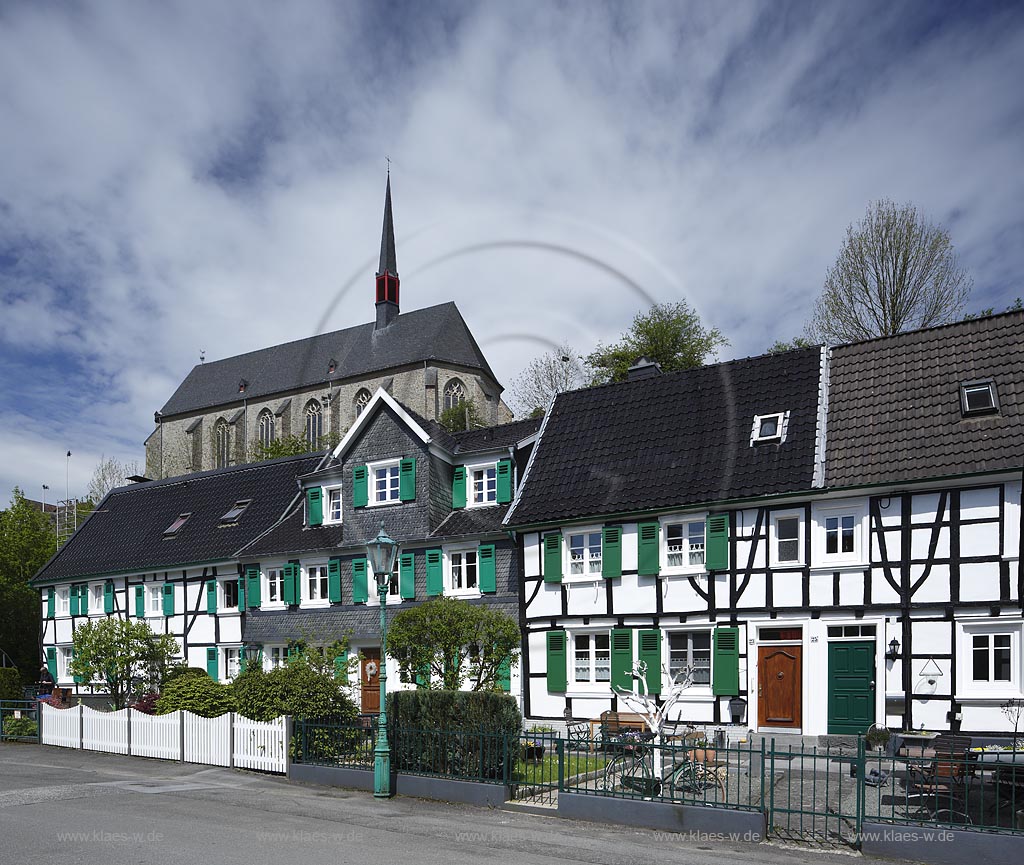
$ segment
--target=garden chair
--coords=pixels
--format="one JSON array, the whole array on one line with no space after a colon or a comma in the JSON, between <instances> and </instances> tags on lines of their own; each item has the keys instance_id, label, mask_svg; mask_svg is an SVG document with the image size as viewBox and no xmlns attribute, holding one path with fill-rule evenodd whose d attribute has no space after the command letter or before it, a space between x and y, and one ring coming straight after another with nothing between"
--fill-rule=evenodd
<instances>
[{"instance_id":1,"label":"garden chair","mask_svg":"<svg viewBox=\"0 0 1024 865\"><path fill-rule=\"evenodd\" d=\"M940 820L942 814L950 815L948 822L972 823L967 808L969 776L968 751L971 741L969 737L950 735L937 737L933 742L934 757L929 761L908 761L907 766L907 782L908 798L918 798L932 820ZM950 819L956 817L963 819Z\"/></svg>"},{"instance_id":2,"label":"garden chair","mask_svg":"<svg viewBox=\"0 0 1024 865\"><path fill-rule=\"evenodd\" d=\"M590 735L590 725L585 721L579 721L574 719L571 714L571 710L567 708L563 714L566 726L566 736L569 748L576 749L589 750L591 746Z\"/></svg>"}]
</instances>

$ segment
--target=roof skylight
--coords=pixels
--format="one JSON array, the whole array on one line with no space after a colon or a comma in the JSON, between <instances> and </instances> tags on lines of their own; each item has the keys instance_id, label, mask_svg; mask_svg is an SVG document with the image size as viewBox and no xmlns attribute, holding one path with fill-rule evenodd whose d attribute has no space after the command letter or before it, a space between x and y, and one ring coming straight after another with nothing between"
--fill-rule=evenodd
<instances>
[{"instance_id":1,"label":"roof skylight","mask_svg":"<svg viewBox=\"0 0 1024 865\"><path fill-rule=\"evenodd\" d=\"M251 503L251 499L236 501L232 507L227 512L221 516L220 521L221 524L236 522L242 514Z\"/></svg>"},{"instance_id":2,"label":"roof skylight","mask_svg":"<svg viewBox=\"0 0 1024 865\"><path fill-rule=\"evenodd\" d=\"M174 536L178 532L191 516L191 513L179 514L169 527L165 529L163 533L165 538Z\"/></svg>"}]
</instances>

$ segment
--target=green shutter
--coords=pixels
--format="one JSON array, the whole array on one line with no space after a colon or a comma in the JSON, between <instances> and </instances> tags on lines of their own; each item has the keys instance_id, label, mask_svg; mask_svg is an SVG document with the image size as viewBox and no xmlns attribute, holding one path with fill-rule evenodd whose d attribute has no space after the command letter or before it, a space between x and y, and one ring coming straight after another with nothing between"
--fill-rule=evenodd
<instances>
[{"instance_id":1,"label":"green shutter","mask_svg":"<svg viewBox=\"0 0 1024 865\"><path fill-rule=\"evenodd\" d=\"M561 533L557 533L543 535L543 574L545 582L561 583L562 579L562 556Z\"/></svg>"},{"instance_id":2,"label":"green shutter","mask_svg":"<svg viewBox=\"0 0 1024 865\"><path fill-rule=\"evenodd\" d=\"M416 497L416 458L405 458L400 461L400 501L405 502L414 501Z\"/></svg>"},{"instance_id":3,"label":"green shutter","mask_svg":"<svg viewBox=\"0 0 1024 865\"><path fill-rule=\"evenodd\" d=\"M435 596L443 594L443 570L442 551L438 549L426 551L426 588L428 596Z\"/></svg>"},{"instance_id":4,"label":"green shutter","mask_svg":"<svg viewBox=\"0 0 1024 865\"><path fill-rule=\"evenodd\" d=\"M145 586L140 584L135 586L135 612L137 618L145 618Z\"/></svg>"},{"instance_id":5,"label":"green shutter","mask_svg":"<svg viewBox=\"0 0 1024 865\"><path fill-rule=\"evenodd\" d=\"M296 605L299 603L300 575L300 567L297 562L291 561L284 566L283 573L284 581L283 598L285 605Z\"/></svg>"},{"instance_id":6,"label":"green shutter","mask_svg":"<svg viewBox=\"0 0 1024 865\"><path fill-rule=\"evenodd\" d=\"M366 603L368 599L367 568L367 560L365 558L352 560L352 581L353 603Z\"/></svg>"},{"instance_id":7,"label":"green shutter","mask_svg":"<svg viewBox=\"0 0 1024 865\"><path fill-rule=\"evenodd\" d=\"M328 565L328 579L329 599L331 603L338 603L342 602L341 560L338 558L330 558Z\"/></svg>"},{"instance_id":8,"label":"green shutter","mask_svg":"<svg viewBox=\"0 0 1024 865\"><path fill-rule=\"evenodd\" d=\"M423 665L416 670L415 677L415 683L418 689L428 689L430 685L430 669L429 665Z\"/></svg>"},{"instance_id":9,"label":"green shutter","mask_svg":"<svg viewBox=\"0 0 1024 865\"><path fill-rule=\"evenodd\" d=\"M547 691L552 692L563 692L567 690L567 658L566 631L549 631L546 636L547 644Z\"/></svg>"},{"instance_id":10,"label":"green shutter","mask_svg":"<svg viewBox=\"0 0 1024 865\"><path fill-rule=\"evenodd\" d=\"M219 680L219 670L218 649L215 647L208 647L207 652L206 668L209 677L215 681Z\"/></svg>"},{"instance_id":11,"label":"green shutter","mask_svg":"<svg viewBox=\"0 0 1024 865\"><path fill-rule=\"evenodd\" d=\"M368 502L368 468L364 465L353 467L353 506L357 508L362 507L366 507Z\"/></svg>"},{"instance_id":12,"label":"green shutter","mask_svg":"<svg viewBox=\"0 0 1024 865\"><path fill-rule=\"evenodd\" d=\"M512 469L513 465L511 459L504 459L497 462L497 502L501 504L506 504L512 501L513 486L512 481Z\"/></svg>"},{"instance_id":13,"label":"green shutter","mask_svg":"<svg viewBox=\"0 0 1024 865\"><path fill-rule=\"evenodd\" d=\"M245 566L245 588L244 599L240 591L240 603L244 603L250 609L260 608L261 602L261 574L259 564L250 564Z\"/></svg>"},{"instance_id":14,"label":"green shutter","mask_svg":"<svg viewBox=\"0 0 1024 865\"><path fill-rule=\"evenodd\" d=\"M645 522L638 524L638 575L643 576L657 576L660 570L659 522Z\"/></svg>"},{"instance_id":15,"label":"green shutter","mask_svg":"<svg viewBox=\"0 0 1024 865\"><path fill-rule=\"evenodd\" d=\"M478 583L481 593L496 593L496 563L495 546L491 544L478 546L477 556L478 564Z\"/></svg>"},{"instance_id":16,"label":"green shutter","mask_svg":"<svg viewBox=\"0 0 1024 865\"><path fill-rule=\"evenodd\" d=\"M334 679L348 684L348 653L347 648L342 654L338 655L334 658Z\"/></svg>"},{"instance_id":17,"label":"green shutter","mask_svg":"<svg viewBox=\"0 0 1024 865\"><path fill-rule=\"evenodd\" d=\"M89 602L90 592L88 584L80 584L79 603L79 613L84 616L89 614Z\"/></svg>"},{"instance_id":18,"label":"green shutter","mask_svg":"<svg viewBox=\"0 0 1024 865\"><path fill-rule=\"evenodd\" d=\"M55 683L57 680L57 666L56 647L47 647L46 652L46 665L49 672Z\"/></svg>"},{"instance_id":19,"label":"green shutter","mask_svg":"<svg viewBox=\"0 0 1024 865\"><path fill-rule=\"evenodd\" d=\"M611 650L611 686L629 691L634 690L632 674L633 662L632 629L612 629L610 634Z\"/></svg>"},{"instance_id":20,"label":"green shutter","mask_svg":"<svg viewBox=\"0 0 1024 865\"><path fill-rule=\"evenodd\" d=\"M706 523L706 557L705 566L707 570L727 570L729 566L729 518L728 514L708 516Z\"/></svg>"},{"instance_id":21,"label":"green shutter","mask_svg":"<svg viewBox=\"0 0 1024 865\"><path fill-rule=\"evenodd\" d=\"M320 526L323 522L323 512L322 487L314 487L307 490L307 513L308 525L311 527Z\"/></svg>"},{"instance_id":22,"label":"green shutter","mask_svg":"<svg viewBox=\"0 0 1024 865\"><path fill-rule=\"evenodd\" d=\"M648 694L660 694L662 682L661 669L662 661L661 630L639 630L638 635L638 660L646 662L646 682Z\"/></svg>"},{"instance_id":23,"label":"green shutter","mask_svg":"<svg viewBox=\"0 0 1024 865\"><path fill-rule=\"evenodd\" d=\"M69 594L70 602L70 615L75 616L79 615L79 588L77 584L71 584Z\"/></svg>"},{"instance_id":24,"label":"green shutter","mask_svg":"<svg viewBox=\"0 0 1024 865\"><path fill-rule=\"evenodd\" d=\"M238 604L237 604L239 612L244 612L246 608L246 580L243 572L239 577L237 581L238 588L237 591Z\"/></svg>"},{"instance_id":25,"label":"green shutter","mask_svg":"<svg viewBox=\"0 0 1024 865\"><path fill-rule=\"evenodd\" d=\"M496 673L496 684L501 691L510 692L511 688L511 659L507 655L498 666Z\"/></svg>"},{"instance_id":26,"label":"green shutter","mask_svg":"<svg viewBox=\"0 0 1024 865\"><path fill-rule=\"evenodd\" d=\"M175 614L174 603L174 587L172 583L164 583L162 591L163 591L163 616L172 616Z\"/></svg>"},{"instance_id":27,"label":"green shutter","mask_svg":"<svg viewBox=\"0 0 1024 865\"><path fill-rule=\"evenodd\" d=\"M104 599L104 613L109 614L114 613L115 605L114 585L112 580L107 580L104 584L104 591L103 595Z\"/></svg>"},{"instance_id":28,"label":"green shutter","mask_svg":"<svg viewBox=\"0 0 1024 865\"><path fill-rule=\"evenodd\" d=\"M52 620L55 616L55 587L48 587L47 592L46 605L47 603L46 612L46 617Z\"/></svg>"},{"instance_id":29,"label":"green shutter","mask_svg":"<svg viewBox=\"0 0 1024 865\"><path fill-rule=\"evenodd\" d=\"M453 509L466 508L466 471L465 466L456 466L454 470L452 490L452 503Z\"/></svg>"},{"instance_id":30,"label":"green shutter","mask_svg":"<svg viewBox=\"0 0 1024 865\"><path fill-rule=\"evenodd\" d=\"M714 630L712 669L713 679L713 694L718 695L724 695L735 696L739 694L739 629L735 627L719 627Z\"/></svg>"},{"instance_id":31,"label":"green shutter","mask_svg":"<svg viewBox=\"0 0 1024 865\"><path fill-rule=\"evenodd\" d=\"M213 615L217 614L217 580L213 579L207 581L206 588L206 602L208 614Z\"/></svg>"},{"instance_id":32,"label":"green shutter","mask_svg":"<svg viewBox=\"0 0 1024 865\"><path fill-rule=\"evenodd\" d=\"M621 526L604 527L602 534L602 576L606 578L622 577L621 530Z\"/></svg>"},{"instance_id":33,"label":"green shutter","mask_svg":"<svg viewBox=\"0 0 1024 865\"><path fill-rule=\"evenodd\" d=\"M415 557L414 553L404 553L400 556L399 563L399 581L400 595L403 600L415 600Z\"/></svg>"}]
</instances>

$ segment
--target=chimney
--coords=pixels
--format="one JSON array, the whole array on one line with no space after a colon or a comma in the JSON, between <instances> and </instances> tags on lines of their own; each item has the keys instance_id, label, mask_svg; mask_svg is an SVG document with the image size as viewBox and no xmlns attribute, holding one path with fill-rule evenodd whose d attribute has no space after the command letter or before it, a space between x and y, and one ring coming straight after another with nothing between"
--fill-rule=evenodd
<instances>
[{"instance_id":1,"label":"chimney","mask_svg":"<svg viewBox=\"0 0 1024 865\"><path fill-rule=\"evenodd\" d=\"M633 381L661 375L661 368L656 362L642 355L627 371L627 381Z\"/></svg>"}]
</instances>

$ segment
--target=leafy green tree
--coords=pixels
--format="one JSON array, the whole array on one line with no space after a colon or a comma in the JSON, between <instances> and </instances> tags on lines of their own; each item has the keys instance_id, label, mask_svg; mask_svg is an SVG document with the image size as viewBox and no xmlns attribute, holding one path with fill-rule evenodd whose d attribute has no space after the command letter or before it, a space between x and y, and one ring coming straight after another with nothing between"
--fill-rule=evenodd
<instances>
[{"instance_id":1,"label":"leafy green tree","mask_svg":"<svg viewBox=\"0 0 1024 865\"><path fill-rule=\"evenodd\" d=\"M729 344L718 329L706 327L696 312L684 300L674 303L655 304L647 313L637 312L630 328L617 343L609 346L599 345L585 360L591 370L594 384L627 380L628 369L642 357L657 362L665 373L698 367L717 355L718 349Z\"/></svg>"},{"instance_id":2,"label":"leafy green tree","mask_svg":"<svg viewBox=\"0 0 1024 865\"><path fill-rule=\"evenodd\" d=\"M338 431L322 435L318 440L315 448L311 448L304 435L293 435L276 438L269 444L265 444L258 440L253 441L249 449L250 457L253 462L260 462L288 456L297 456L332 449L341 441L341 435Z\"/></svg>"},{"instance_id":3,"label":"leafy green tree","mask_svg":"<svg viewBox=\"0 0 1024 865\"><path fill-rule=\"evenodd\" d=\"M777 354L797 349L809 348L815 345L814 341L802 336L797 336L789 341L784 341L778 340L767 349L766 354Z\"/></svg>"},{"instance_id":4,"label":"leafy green tree","mask_svg":"<svg viewBox=\"0 0 1024 865\"><path fill-rule=\"evenodd\" d=\"M449 432L453 433L486 426L473 399L464 399L456 405L444 410L439 420L440 425Z\"/></svg>"},{"instance_id":5,"label":"leafy green tree","mask_svg":"<svg viewBox=\"0 0 1024 865\"><path fill-rule=\"evenodd\" d=\"M513 664L519 655L520 632L517 622L506 614L487 605L474 605L459 599L441 596L399 613L389 627L387 642L387 654L398 662L405 675L410 678L418 676L424 686L457 692L466 683L472 691L496 689L503 666Z\"/></svg>"},{"instance_id":6,"label":"leafy green tree","mask_svg":"<svg viewBox=\"0 0 1024 865\"><path fill-rule=\"evenodd\" d=\"M960 266L948 232L940 226L928 222L912 204L898 205L888 199L870 203L864 218L855 226L850 225L836 261L827 273L823 289L815 304L813 315L805 327L806 334L812 341L831 345L857 341L950 322L959 319L973 282Z\"/></svg>"},{"instance_id":7,"label":"leafy green tree","mask_svg":"<svg viewBox=\"0 0 1024 865\"><path fill-rule=\"evenodd\" d=\"M85 683L109 694L114 710L122 709L132 700L151 690L158 691L166 674L172 667L174 657L180 653L180 646L172 635L156 635L145 621L110 617L81 624L75 630L72 638L74 657L70 665L71 672Z\"/></svg>"},{"instance_id":8,"label":"leafy green tree","mask_svg":"<svg viewBox=\"0 0 1024 865\"><path fill-rule=\"evenodd\" d=\"M964 316L965 321L992 315L995 314L995 307L990 307ZM1024 299L1017 297L1013 303L1006 307L1005 312L1011 312L1024 310Z\"/></svg>"},{"instance_id":9,"label":"leafy green tree","mask_svg":"<svg viewBox=\"0 0 1024 865\"><path fill-rule=\"evenodd\" d=\"M38 642L40 610L40 595L38 589L31 587L29 581L56 550L56 539L54 527L48 516L26 499L20 489L15 487L10 507L0 513L0 649L8 654L18 669L23 683L28 684L36 680L40 664Z\"/></svg>"}]
</instances>

